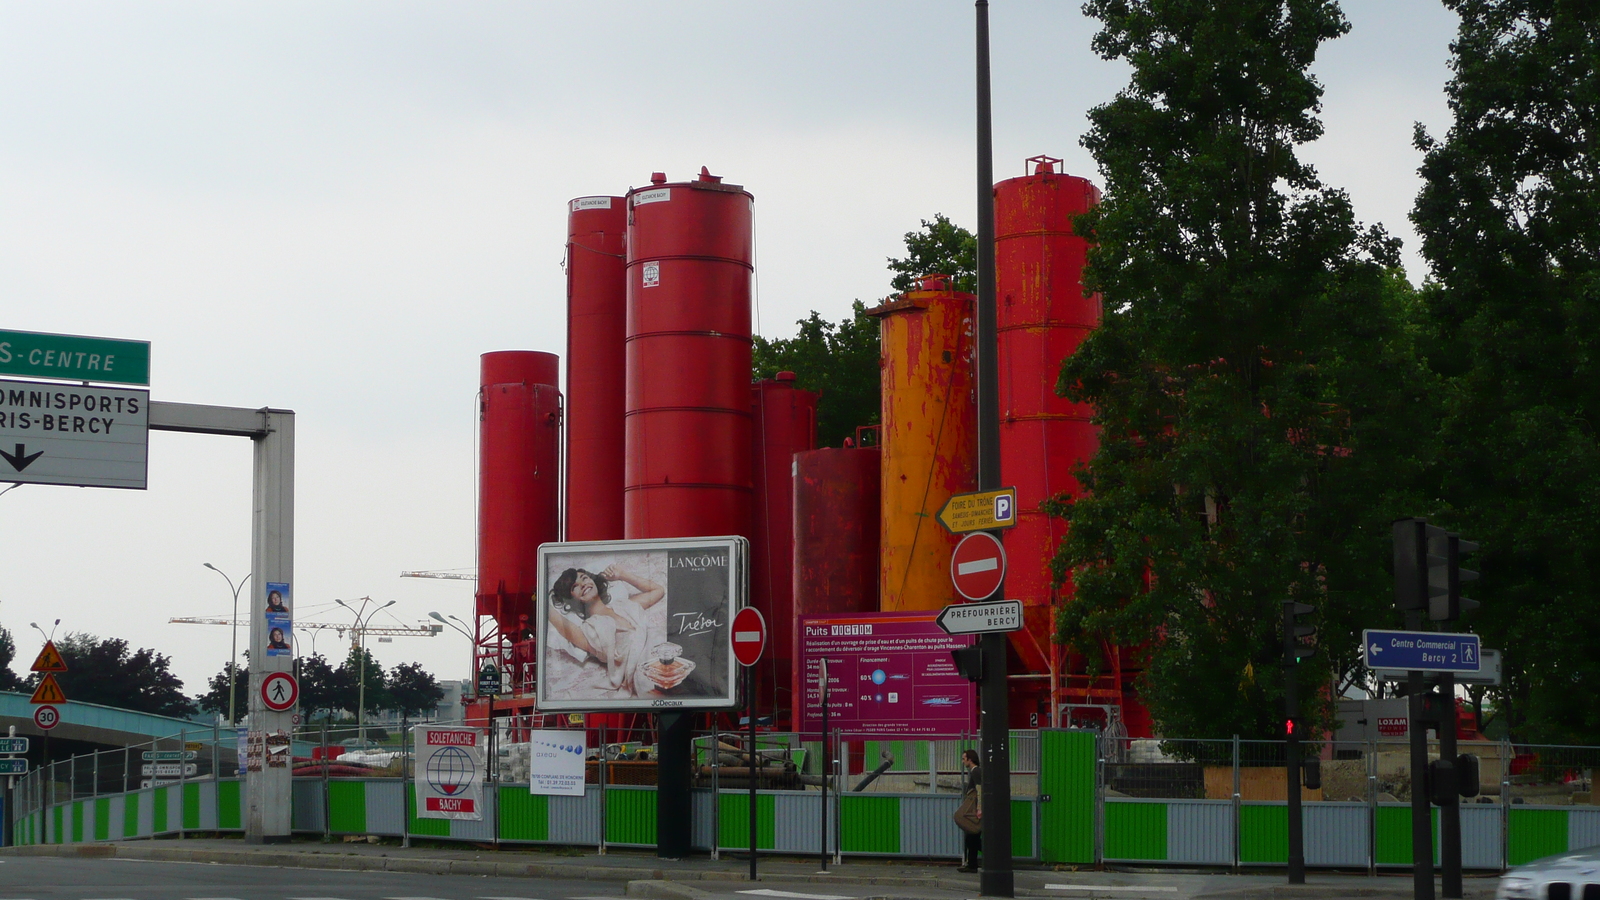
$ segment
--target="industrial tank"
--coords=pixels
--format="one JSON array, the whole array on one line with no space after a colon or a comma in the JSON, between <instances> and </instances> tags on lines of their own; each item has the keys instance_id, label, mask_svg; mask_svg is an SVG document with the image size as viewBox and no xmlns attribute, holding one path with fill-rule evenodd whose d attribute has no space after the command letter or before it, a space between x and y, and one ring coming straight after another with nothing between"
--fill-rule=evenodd
<instances>
[{"instance_id":1,"label":"industrial tank","mask_svg":"<svg viewBox=\"0 0 1600 900\"><path fill-rule=\"evenodd\" d=\"M494 617L503 636L519 637L534 609L533 596L537 589L537 549L541 543L559 540L560 451L563 401L556 385L560 361L555 354L533 351L500 351L482 354L479 396L479 498L477 615Z\"/></svg>"},{"instance_id":2,"label":"industrial tank","mask_svg":"<svg viewBox=\"0 0 1600 900\"><path fill-rule=\"evenodd\" d=\"M778 708L778 687L788 688L794 615L792 575L793 555L793 487L795 454L815 448L818 394L795 387L795 373L784 371L750 386L753 418L754 526L751 542L751 602L762 612L768 625L770 650L758 664L757 689L762 702Z\"/></svg>"},{"instance_id":3,"label":"industrial tank","mask_svg":"<svg viewBox=\"0 0 1600 900\"><path fill-rule=\"evenodd\" d=\"M918 288L867 312L881 319L881 528L879 599L881 611L938 609L958 600L951 583L950 559L958 539L937 522L936 515L952 494L976 490L976 409L973 378L974 296L950 289L948 276L934 275L923 278Z\"/></svg>"},{"instance_id":4,"label":"industrial tank","mask_svg":"<svg viewBox=\"0 0 1600 900\"><path fill-rule=\"evenodd\" d=\"M751 353L752 195L703 169L697 181L668 184L658 172L649 187L628 192L625 474L624 532L629 539L738 534L748 537L752 531L751 412L750 389Z\"/></svg>"},{"instance_id":5,"label":"industrial tank","mask_svg":"<svg viewBox=\"0 0 1600 900\"><path fill-rule=\"evenodd\" d=\"M624 537L623 517L625 433L626 241L627 212L624 197L592 196L570 200L565 265L567 280L567 341L566 506L565 539L570 541L615 540Z\"/></svg>"},{"instance_id":6,"label":"industrial tank","mask_svg":"<svg viewBox=\"0 0 1600 900\"><path fill-rule=\"evenodd\" d=\"M1074 233L1072 219L1097 204L1101 193L1088 180L1055 172L1060 160L1042 156L1029 159L1035 170L1028 175L1003 181L995 185L996 257L1001 483L1017 487L1018 524L1004 535L1008 561L1006 597L1023 601L1026 628L1012 637L1019 655L1032 672L1048 671L1053 621L1049 562L1066 531L1065 523L1042 513L1040 503L1059 494L1075 495L1082 489L1071 472L1096 452L1097 438L1089 406L1072 403L1054 393L1062 363L1100 322L1099 296L1084 296L1082 277L1089 243Z\"/></svg>"}]
</instances>

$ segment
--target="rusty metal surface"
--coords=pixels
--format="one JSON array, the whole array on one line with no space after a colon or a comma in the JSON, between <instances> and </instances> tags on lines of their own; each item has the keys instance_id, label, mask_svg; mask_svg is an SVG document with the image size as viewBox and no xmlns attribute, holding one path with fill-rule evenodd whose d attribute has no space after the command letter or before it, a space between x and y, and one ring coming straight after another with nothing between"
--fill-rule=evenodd
<instances>
[{"instance_id":1,"label":"rusty metal surface","mask_svg":"<svg viewBox=\"0 0 1600 900\"><path fill-rule=\"evenodd\" d=\"M565 267L567 279L567 418L566 495L573 500L566 508L565 539L570 541L611 540L623 538L625 384L626 288L625 248L627 217L624 197L581 197L570 202Z\"/></svg>"},{"instance_id":2,"label":"rusty metal surface","mask_svg":"<svg viewBox=\"0 0 1600 900\"><path fill-rule=\"evenodd\" d=\"M815 448L818 394L796 388L793 373L781 372L775 380L764 380L751 386L754 434L752 465L754 480L750 589L751 601L762 613L769 627L768 649L756 666L757 696L760 709L778 711L781 719L788 703L793 654L794 605L793 600L795 455Z\"/></svg>"},{"instance_id":3,"label":"rusty metal surface","mask_svg":"<svg viewBox=\"0 0 1600 900\"><path fill-rule=\"evenodd\" d=\"M879 608L883 611L939 609L958 599L951 584L949 564L957 539L936 522L936 514L952 494L976 490L976 408L973 377L974 298L929 279L923 285L935 289L910 292L868 312L882 321L881 522Z\"/></svg>"}]
</instances>

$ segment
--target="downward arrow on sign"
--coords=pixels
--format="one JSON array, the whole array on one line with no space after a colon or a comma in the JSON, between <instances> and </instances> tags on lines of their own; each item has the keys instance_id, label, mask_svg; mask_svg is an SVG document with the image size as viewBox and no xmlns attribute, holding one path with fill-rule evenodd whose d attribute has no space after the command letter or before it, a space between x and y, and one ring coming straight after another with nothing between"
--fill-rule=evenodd
<instances>
[{"instance_id":1,"label":"downward arrow on sign","mask_svg":"<svg viewBox=\"0 0 1600 900\"><path fill-rule=\"evenodd\" d=\"M22 472L36 459L43 455L44 451L38 451L30 455L26 454L25 445L18 442L15 446L14 454L0 451L0 456L7 460L17 472Z\"/></svg>"}]
</instances>

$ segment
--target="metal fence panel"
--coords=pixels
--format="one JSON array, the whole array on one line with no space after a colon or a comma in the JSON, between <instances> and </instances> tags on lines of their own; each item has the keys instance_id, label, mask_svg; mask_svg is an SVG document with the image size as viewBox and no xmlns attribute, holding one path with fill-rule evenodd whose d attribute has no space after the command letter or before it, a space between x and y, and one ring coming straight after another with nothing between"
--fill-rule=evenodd
<instances>
[{"instance_id":1,"label":"metal fence panel","mask_svg":"<svg viewBox=\"0 0 1600 900\"><path fill-rule=\"evenodd\" d=\"M1600 845L1600 808L1581 809L1575 808L1569 814L1568 832L1569 838L1569 850Z\"/></svg>"},{"instance_id":2,"label":"metal fence panel","mask_svg":"<svg viewBox=\"0 0 1600 900\"><path fill-rule=\"evenodd\" d=\"M1498 805L1463 804L1460 811L1462 843L1462 868L1499 870L1503 868L1502 849L1502 808Z\"/></svg>"},{"instance_id":3,"label":"metal fence panel","mask_svg":"<svg viewBox=\"0 0 1600 900\"><path fill-rule=\"evenodd\" d=\"M554 843L565 843L599 845L601 837L600 816L601 791L597 785L587 785L583 797L561 796L548 797L548 840Z\"/></svg>"},{"instance_id":4,"label":"metal fence panel","mask_svg":"<svg viewBox=\"0 0 1600 900\"><path fill-rule=\"evenodd\" d=\"M1302 805L1302 820L1304 824L1304 853L1306 865L1313 866L1366 867L1370 856L1370 839L1369 832L1370 810L1366 804L1339 802L1310 802Z\"/></svg>"},{"instance_id":5,"label":"metal fence panel","mask_svg":"<svg viewBox=\"0 0 1600 900\"><path fill-rule=\"evenodd\" d=\"M391 836L401 836L406 828L406 782L400 779L369 780L366 786L365 801L367 833Z\"/></svg>"},{"instance_id":6,"label":"metal fence panel","mask_svg":"<svg viewBox=\"0 0 1600 900\"><path fill-rule=\"evenodd\" d=\"M819 853L821 849L819 836L821 824L820 792L776 792L774 800L774 849L779 852L802 853Z\"/></svg>"},{"instance_id":7,"label":"metal fence panel","mask_svg":"<svg viewBox=\"0 0 1600 900\"><path fill-rule=\"evenodd\" d=\"M952 818L962 799L951 794L904 795L900 802L900 852L905 855L923 857L960 857L962 850L962 833Z\"/></svg>"},{"instance_id":8,"label":"metal fence panel","mask_svg":"<svg viewBox=\"0 0 1600 900\"><path fill-rule=\"evenodd\" d=\"M449 820L449 838L457 840L491 842L495 840L494 825L496 818L496 810L497 792L491 789L483 792L483 811L481 820Z\"/></svg>"},{"instance_id":9,"label":"metal fence panel","mask_svg":"<svg viewBox=\"0 0 1600 900\"><path fill-rule=\"evenodd\" d=\"M716 793L707 788L691 789L691 827L690 846L694 849L709 850L718 843L718 837L715 819Z\"/></svg>"},{"instance_id":10,"label":"metal fence panel","mask_svg":"<svg viewBox=\"0 0 1600 900\"><path fill-rule=\"evenodd\" d=\"M320 778L307 778L303 777L291 780L291 831L323 833L325 829L325 818L323 784Z\"/></svg>"},{"instance_id":11,"label":"metal fence panel","mask_svg":"<svg viewBox=\"0 0 1600 900\"><path fill-rule=\"evenodd\" d=\"M1177 800L1167 802L1167 861L1215 865L1230 865L1233 861L1233 807L1231 801L1213 800Z\"/></svg>"}]
</instances>

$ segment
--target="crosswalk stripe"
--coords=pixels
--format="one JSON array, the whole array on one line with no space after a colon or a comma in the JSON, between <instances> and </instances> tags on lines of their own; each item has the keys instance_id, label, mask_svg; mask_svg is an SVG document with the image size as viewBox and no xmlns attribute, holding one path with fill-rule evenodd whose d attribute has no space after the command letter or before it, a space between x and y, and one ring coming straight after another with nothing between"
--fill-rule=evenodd
<instances>
[{"instance_id":1,"label":"crosswalk stripe","mask_svg":"<svg viewBox=\"0 0 1600 900\"><path fill-rule=\"evenodd\" d=\"M851 898L836 894L795 894L794 890L774 890L768 887L758 890L741 890L740 894L753 894L759 897L783 897L792 900L851 900Z\"/></svg>"}]
</instances>

